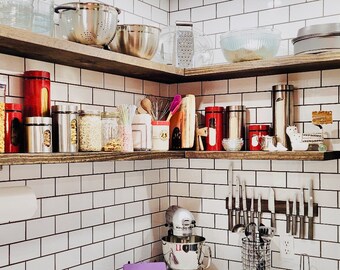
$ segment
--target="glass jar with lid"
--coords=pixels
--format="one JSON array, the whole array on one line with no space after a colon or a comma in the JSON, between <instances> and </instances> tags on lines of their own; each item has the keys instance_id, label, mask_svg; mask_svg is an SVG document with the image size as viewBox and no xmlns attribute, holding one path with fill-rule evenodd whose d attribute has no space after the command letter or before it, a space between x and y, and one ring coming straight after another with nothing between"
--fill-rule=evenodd
<instances>
[{"instance_id":1,"label":"glass jar with lid","mask_svg":"<svg viewBox=\"0 0 340 270\"><path fill-rule=\"evenodd\" d=\"M101 139L101 111L79 111L79 151L101 151L102 146Z\"/></svg>"},{"instance_id":2,"label":"glass jar with lid","mask_svg":"<svg viewBox=\"0 0 340 270\"><path fill-rule=\"evenodd\" d=\"M102 150L105 151L122 151L122 142L120 134L119 123L119 113L117 112L102 112L101 115L102 138Z\"/></svg>"}]
</instances>

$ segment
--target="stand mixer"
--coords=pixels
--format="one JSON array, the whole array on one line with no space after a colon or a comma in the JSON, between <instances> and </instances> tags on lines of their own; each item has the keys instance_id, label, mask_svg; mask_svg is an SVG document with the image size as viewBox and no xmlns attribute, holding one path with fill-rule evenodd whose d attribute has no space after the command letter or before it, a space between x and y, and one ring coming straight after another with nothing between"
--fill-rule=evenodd
<instances>
[{"instance_id":1,"label":"stand mixer","mask_svg":"<svg viewBox=\"0 0 340 270\"><path fill-rule=\"evenodd\" d=\"M173 270L190 270L205 269L210 266L211 258L211 248L205 244L205 238L200 236L192 235L192 229L196 226L196 222L191 212L179 206L173 205L167 209L165 216L166 218L166 222L165 226L169 226L168 235L162 238L162 246L164 258L169 268ZM206 257L206 265L202 263Z\"/></svg>"}]
</instances>

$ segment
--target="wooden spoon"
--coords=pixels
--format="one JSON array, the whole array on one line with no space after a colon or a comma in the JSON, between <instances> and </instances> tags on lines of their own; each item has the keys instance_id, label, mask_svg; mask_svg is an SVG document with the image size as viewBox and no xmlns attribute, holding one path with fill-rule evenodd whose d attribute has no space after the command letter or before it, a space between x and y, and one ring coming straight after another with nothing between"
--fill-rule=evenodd
<instances>
[{"instance_id":1,"label":"wooden spoon","mask_svg":"<svg viewBox=\"0 0 340 270\"><path fill-rule=\"evenodd\" d=\"M153 113L151 101L147 98L145 98L141 100L141 106L146 112L152 116L153 120L155 119L154 113Z\"/></svg>"}]
</instances>

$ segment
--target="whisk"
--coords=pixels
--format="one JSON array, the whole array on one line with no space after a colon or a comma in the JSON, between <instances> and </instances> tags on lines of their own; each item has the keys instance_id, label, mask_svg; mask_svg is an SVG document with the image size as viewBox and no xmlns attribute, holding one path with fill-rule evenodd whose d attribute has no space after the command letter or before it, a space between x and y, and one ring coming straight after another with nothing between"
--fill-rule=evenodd
<instances>
[{"instance_id":1,"label":"whisk","mask_svg":"<svg viewBox=\"0 0 340 270\"><path fill-rule=\"evenodd\" d=\"M158 121L162 120L168 113L170 109L170 99L162 97L152 96L147 97L150 99L152 105L152 109L155 120Z\"/></svg>"}]
</instances>

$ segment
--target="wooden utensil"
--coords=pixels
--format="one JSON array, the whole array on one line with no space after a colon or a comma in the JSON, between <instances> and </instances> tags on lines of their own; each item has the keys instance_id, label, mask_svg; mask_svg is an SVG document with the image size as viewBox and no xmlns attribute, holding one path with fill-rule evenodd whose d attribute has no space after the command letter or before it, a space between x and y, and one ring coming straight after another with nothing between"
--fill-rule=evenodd
<instances>
[{"instance_id":1,"label":"wooden utensil","mask_svg":"<svg viewBox=\"0 0 340 270\"><path fill-rule=\"evenodd\" d=\"M151 101L147 98L145 98L141 100L141 106L146 112L152 116L153 120L155 120L155 116L153 110L152 111L152 106Z\"/></svg>"}]
</instances>

